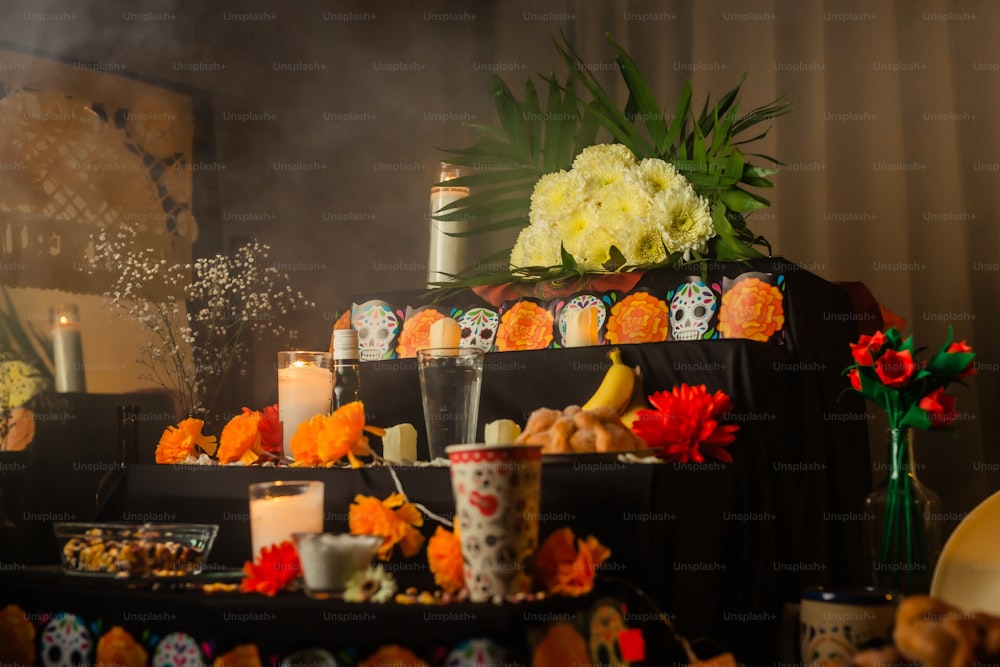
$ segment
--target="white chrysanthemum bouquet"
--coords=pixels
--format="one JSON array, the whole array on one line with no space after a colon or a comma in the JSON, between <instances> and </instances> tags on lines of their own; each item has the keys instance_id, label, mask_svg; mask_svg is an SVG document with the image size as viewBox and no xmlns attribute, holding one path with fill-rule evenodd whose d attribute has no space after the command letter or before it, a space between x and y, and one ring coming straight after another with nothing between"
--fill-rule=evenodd
<instances>
[{"instance_id":1,"label":"white chrysanthemum bouquet","mask_svg":"<svg viewBox=\"0 0 1000 667\"><path fill-rule=\"evenodd\" d=\"M686 262L693 251L703 253L715 231L708 201L697 194L691 184L671 163L655 158L646 158L637 162L633 153L622 144L598 144L585 149L575 158L571 170L545 174L536 184L532 193L529 217L530 225L521 231L511 254L511 267L544 267L561 264L564 249L582 271L592 272L663 263L672 254L680 252Z\"/></svg>"},{"instance_id":2,"label":"white chrysanthemum bouquet","mask_svg":"<svg viewBox=\"0 0 1000 667\"><path fill-rule=\"evenodd\" d=\"M771 246L746 226L746 215L769 205L769 201L753 190L770 187L775 168L754 165L741 149L768 134L765 129L747 138L749 129L789 112L792 105L779 99L742 113L738 97L742 81L711 105L707 99L699 112L693 104L691 82L685 83L672 113L666 113L627 52L609 36L618 69L630 96L620 105L564 37L554 45L569 71L563 80L553 73L543 77L544 90L527 79L522 99L517 98L498 75L493 77L493 95L500 127L476 125L477 141L467 148L446 149L447 161L472 171L446 184L470 189L470 194L432 213L436 220L467 223L466 235L500 233L508 244L508 230L519 229L515 247L500 248L437 287L451 289L516 281L557 281L597 273L643 270L701 263L703 270L708 261L747 261L765 256L753 246ZM508 261L509 267L493 272L482 269ZM767 162L779 164L767 155L753 154Z\"/></svg>"}]
</instances>

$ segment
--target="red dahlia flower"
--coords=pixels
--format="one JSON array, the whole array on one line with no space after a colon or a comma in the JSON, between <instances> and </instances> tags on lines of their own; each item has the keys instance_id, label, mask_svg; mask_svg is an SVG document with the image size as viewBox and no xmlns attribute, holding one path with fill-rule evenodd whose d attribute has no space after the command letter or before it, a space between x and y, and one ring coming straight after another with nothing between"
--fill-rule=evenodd
<instances>
[{"instance_id":1,"label":"red dahlia flower","mask_svg":"<svg viewBox=\"0 0 1000 667\"><path fill-rule=\"evenodd\" d=\"M704 384L692 387L683 383L669 391L656 392L648 398L656 410L641 410L631 429L653 448L660 449L667 460L684 463L693 462L703 463L706 455L725 462L732 462L732 455L724 448L734 441L739 425L721 425L718 420L731 410L732 405L729 397L721 390L709 395Z\"/></svg>"}]
</instances>

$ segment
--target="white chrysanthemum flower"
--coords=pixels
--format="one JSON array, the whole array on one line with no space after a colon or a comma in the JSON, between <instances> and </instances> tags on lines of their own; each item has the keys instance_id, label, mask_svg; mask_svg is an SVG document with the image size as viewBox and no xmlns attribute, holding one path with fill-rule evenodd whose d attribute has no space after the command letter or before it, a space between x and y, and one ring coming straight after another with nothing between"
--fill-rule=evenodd
<instances>
[{"instance_id":1,"label":"white chrysanthemum flower","mask_svg":"<svg viewBox=\"0 0 1000 667\"><path fill-rule=\"evenodd\" d=\"M511 253L510 263L512 267L522 268L534 266L553 266L561 263L560 238L556 230L546 225L538 225L532 224L522 229Z\"/></svg>"},{"instance_id":2,"label":"white chrysanthemum flower","mask_svg":"<svg viewBox=\"0 0 1000 667\"><path fill-rule=\"evenodd\" d=\"M578 198L578 180L572 173L563 170L543 175L535 184L531 197L531 220L534 225L536 213L543 220L548 220L557 216L567 205L571 205L571 200Z\"/></svg>"},{"instance_id":3,"label":"white chrysanthemum flower","mask_svg":"<svg viewBox=\"0 0 1000 667\"><path fill-rule=\"evenodd\" d=\"M662 236L662 231L659 225L652 221L634 225L622 232L619 248L625 257L627 265L643 265L660 263L666 260L668 255L664 247Z\"/></svg>"},{"instance_id":4,"label":"white chrysanthemum flower","mask_svg":"<svg viewBox=\"0 0 1000 667\"><path fill-rule=\"evenodd\" d=\"M602 188L592 197L591 204L597 208L599 214L597 218L599 224L607 229L616 231L621 230L648 219L652 211L652 199L647 189L643 187L641 181L630 174L615 186L610 186Z\"/></svg>"},{"instance_id":5,"label":"white chrysanthemum flower","mask_svg":"<svg viewBox=\"0 0 1000 667\"><path fill-rule=\"evenodd\" d=\"M572 171L586 174L608 165L613 165L620 168L631 168L635 166L635 156L628 148L621 144L597 144L585 148L575 159L572 166Z\"/></svg>"},{"instance_id":6,"label":"white chrysanthemum flower","mask_svg":"<svg viewBox=\"0 0 1000 667\"><path fill-rule=\"evenodd\" d=\"M698 196L689 185L682 189L675 189L669 192L667 196L656 200L654 207L659 206L660 210L657 219L662 230L662 239L670 253L683 252L684 261L689 260L692 249L703 253L707 248L707 241L716 235L707 200Z\"/></svg>"},{"instance_id":7,"label":"white chrysanthemum flower","mask_svg":"<svg viewBox=\"0 0 1000 667\"><path fill-rule=\"evenodd\" d=\"M679 173L673 164L657 158L645 158L639 164L638 172L643 181L649 188L653 194L666 192L687 183L687 179Z\"/></svg>"}]
</instances>

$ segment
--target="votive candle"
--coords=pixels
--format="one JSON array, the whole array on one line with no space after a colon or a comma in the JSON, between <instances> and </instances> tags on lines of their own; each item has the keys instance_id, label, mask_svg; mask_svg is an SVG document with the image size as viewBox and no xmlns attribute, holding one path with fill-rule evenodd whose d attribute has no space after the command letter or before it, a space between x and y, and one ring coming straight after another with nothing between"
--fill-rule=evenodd
<instances>
[{"instance_id":1,"label":"votive candle","mask_svg":"<svg viewBox=\"0 0 1000 667\"><path fill-rule=\"evenodd\" d=\"M300 424L319 414L328 414L331 410L334 382L331 357L327 352L288 351L279 353L278 372L278 393L279 419L282 423L283 439L283 452L285 457L293 458L290 444L296 430Z\"/></svg>"},{"instance_id":2,"label":"votive candle","mask_svg":"<svg viewBox=\"0 0 1000 667\"><path fill-rule=\"evenodd\" d=\"M86 392L86 386L83 362L82 345L77 306L71 304L60 306L56 309L50 309L51 331L53 347L53 357L55 388L56 392Z\"/></svg>"}]
</instances>

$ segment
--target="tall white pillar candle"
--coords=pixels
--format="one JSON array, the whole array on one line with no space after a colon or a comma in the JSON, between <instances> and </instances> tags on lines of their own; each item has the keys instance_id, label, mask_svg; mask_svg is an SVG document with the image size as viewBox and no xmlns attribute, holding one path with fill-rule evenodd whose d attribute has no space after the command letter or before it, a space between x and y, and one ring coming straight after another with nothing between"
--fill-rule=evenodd
<instances>
[{"instance_id":1,"label":"tall white pillar candle","mask_svg":"<svg viewBox=\"0 0 1000 667\"><path fill-rule=\"evenodd\" d=\"M278 393L279 419L282 423L283 437L283 452L286 457L293 458L290 443L299 425L319 414L328 414L331 410L334 383L331 355L327 352L303 351L278 352Z\"/></svg>"},{"instance_id":2,"label":"tall white pillar candle","mask_svg":"<svg viewBox=\"0 0 1000 667\"><path fill-rule=\"evenodd\" d=\"M430 246L428 266L428 283L453 280L448 274L457 274L468 267L468 238L451 235L468 231L468 225L466 220L449 221L435 220L434 215L444 215L455 211L439 212L442 208L470 195L469 187L450 187L442 185L437 185L431 188L430 203ZM457 178L461 175L458 166L442 163L440 177L442 183Z\"/></svg>"},{"instance_id":3,"label":"tall white pillar candle","mask_svg":"<svg viewBox=\"0 0 1000 667\"><path fill-rule=\"evenodd\" d=\"M60 305L57 309L50 309L51 331L53 347L53 356L55 387L56 392L85 392L86 388L78 310L74 304Z\"/></svg>"}]
</instances>

